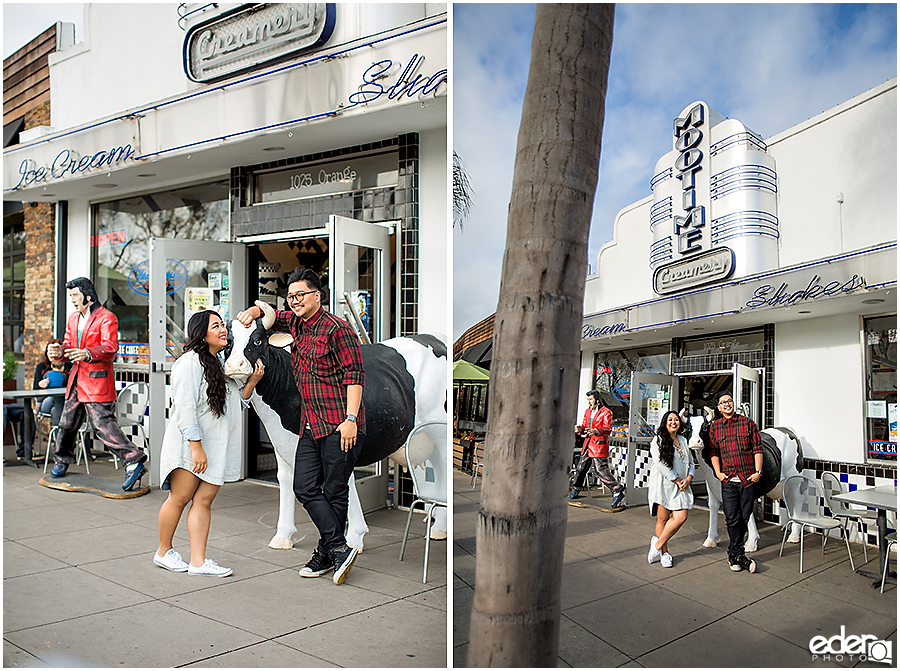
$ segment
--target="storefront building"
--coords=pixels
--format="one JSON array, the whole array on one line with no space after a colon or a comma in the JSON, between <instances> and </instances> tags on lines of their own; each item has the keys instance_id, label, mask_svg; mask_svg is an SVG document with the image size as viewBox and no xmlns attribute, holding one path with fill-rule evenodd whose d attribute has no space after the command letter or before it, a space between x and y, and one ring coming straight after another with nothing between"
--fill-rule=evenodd
<instances>
[{"instance_id":1,"label":"storefront building","mask_svg":"<svg viewBox=\"0 0 900 671\"><path fill-rule=\"evenodd\" d=\"M587 279L582 340L581 406L585 390L598 389L615 413L612 453L622 480L629 486L628 503L645 503L650 441L664 410L686 408L697 416L719 390L731 390L740 409L763 428L788 426L801 438L805 475L814 478L830 470L850 486L896 484L897 426L896 364L897 112L896 80L892 80L765 141L739 120L725 118L703 102L693 102L673 118L673 150L658 161L650 180L652 195L622 210L616 218L614 239L599 250L596 273ZM766 499L765 518L777 521L777 505Z\"/></svg>"},{"instance_id":2,"label":"storefront building","mask_svg":"<svg viewBox=\"0 0 900 671\"><path fill-rule=\"evenodd\" d=\"M285 309L286 277L296 267L312 267L328 284L330 309L354 324L372 342L418 332L446 334L447 258L447 27L445 4L229 4L193 3L175 4L86 4L84 41L49 57L53 106L51 123L20 134L20 143L4 149L4 200L56 204L61 243L55 304L63 316L70 310L63 285L66 279L83 275L94 279L100 298L118 316L120 347L116 381L141 384L140 395L149 405L151 460L159 453L168 403L167 379L191 312L213 305L228 319L258 298ZM274 457L254 423L247 432L244 476L252 477L274 469ZM369 474L387 480L379 465Z\"/></svg>"}]
</instances>

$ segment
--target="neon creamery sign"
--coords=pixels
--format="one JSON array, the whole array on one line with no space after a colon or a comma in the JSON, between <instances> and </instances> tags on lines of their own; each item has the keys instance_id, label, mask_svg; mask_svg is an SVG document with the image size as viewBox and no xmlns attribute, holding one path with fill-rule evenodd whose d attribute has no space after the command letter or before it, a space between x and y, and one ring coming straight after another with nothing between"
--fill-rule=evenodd
<instances>
[{"instance_id":1,"label":"neon creamery sign","mask_svg":"<svg viewBox=\"0 0 900 671\"><path fill-rule=\"evenodd\" d=\"M184 71L189 78L198 82L208 82L241 72L255 70L265 65L311 51L327 42L334 30L336 13L334 3L265 3L239 7L191 28L186 35L183 50Z\"/></svg>"},{"instance_id":2,"label":"neon creamery sign","mask_svg":"<svg viewBox=\"0 0 900 671\"><path fill-rule=\"evenodd\" d=\"M19 167L20 180L14 189L21 188L86 172L92 169L98 168L107 169L113 165L117 165L129 160L134 160L135 150L129 145L98 151L94 154L81 156L73 150L65 149L58 153L49 166L38 166L33 159L24 159Z\"/></svg>"}]
</instances>

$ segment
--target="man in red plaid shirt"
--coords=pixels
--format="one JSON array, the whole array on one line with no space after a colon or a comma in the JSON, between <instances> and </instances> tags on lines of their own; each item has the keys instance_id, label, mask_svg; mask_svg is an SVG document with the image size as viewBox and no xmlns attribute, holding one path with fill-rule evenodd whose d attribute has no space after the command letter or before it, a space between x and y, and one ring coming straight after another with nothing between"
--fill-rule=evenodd
<instances>
[{"instance_id":1,"label":"man in red plaid shirt","mask_svg":"<svg viewBox=\"0 0 900 671\"><path fill-rule=\"evenodd\" d=\"M347 322L325 311L322 306L324 292L318 275L313 270L297 268L288 278L288 304L291 311L277 311L273 330L290 333L293 338L291 361L296 383L302 399L301 432L295 457L293 489L296 497L303 505L321 535L310 561L298 573L304 577L317 577L334 570L333 582L340 585L345 581L359 551L347 545L344 533L349 502L349 479L363 444L366 430L362 391L365 379L359 339ZM237 315L236 319L247 327L261 315L261 310L255 306Z\"/></svg>"},{"instance_id":2,"label":"man in red plaid shirt","mask_svg":"<svg viewBox=\"0 0 900 671\"><path fill-rule=\"evenodd\" d=\"M745 556L744 538L757 494L757 484L762 475L763 453L758 427L752 420L736 413L732 393L722 391L717 398L717 409L721 416L712 423L709 430L710 458L716 476L721 482L723 507L729 536L728 561L731 570L737 572L745 569L752 573L756 571L756 563Z\"/></svg>"}]
</instances>

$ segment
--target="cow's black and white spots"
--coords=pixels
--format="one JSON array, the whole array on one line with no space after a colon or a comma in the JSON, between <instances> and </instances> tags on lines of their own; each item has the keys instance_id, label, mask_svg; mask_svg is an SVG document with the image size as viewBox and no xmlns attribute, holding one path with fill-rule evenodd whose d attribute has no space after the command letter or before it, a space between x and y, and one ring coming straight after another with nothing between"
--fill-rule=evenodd
<instances>
[{"instance_id":1,"label":"cow's black and white spots","mask_svg":"<svg viewBox=\"0 0 900 671\"><path fill-rule=\"evenodd\" d=\"M769 428L760 432L764 452L763 473L759 490L761 495L770 494L785 478L801 473L802 465L801 445L798 437L787 428ZM709 502L709 524L708 535L703 544L704 547L716 547L719 538L718 527L718 513L722 506L721 481L716 477L709 460L708 427L713 415L712 409L704 407L705 416L692 416L687 419L689 430L689 446L699 456L695 460L706 482ZM746 552L754 552L758 550L759 534L755 517L751 515L748 525L748 535L745 547ZM789 542L799 542L799 532L797 525L792 525ZM682 412L682 420L686 418L686 413Z\"/></svg>"},{"instance_id":2,"label":"cow's black and white spots","mask_svg":"<svg viewBox=\"0 0 900 671\"><path fill-rule=\"evenodd\" d=\"M366 379L363 394L367 420L367 434L357 465L366 466L389 456L402 463L402 448L413 427L428 422L446 422L447 361L445 344L433 336L422 334L361 346ZM300 430L300 398L290 365L290 335L278 333L267 336L267 330L274 322L274 314L267 304L256 302L265 314L248 329L235 320L229 323L229 344L225 351L225 373L231 377L246 378L252 370L252 363L261 358L266 372L257 385L251 401L275 448L280 492L280 509L276 533L269 545L274 548L291 548L291 536L296 530L294 523L295 499L292 489L294 457ZM421 449L422 441L431 441L425 449L434 452L433 465L446 469L447 446L446 429L437 425L429 425L415 438ZM363 549L363 537L367 530L358 497L351 478L347 539L349 545ZM436 526L446 528L446 520L436 520Z\"/></svg>"}]
</instances>

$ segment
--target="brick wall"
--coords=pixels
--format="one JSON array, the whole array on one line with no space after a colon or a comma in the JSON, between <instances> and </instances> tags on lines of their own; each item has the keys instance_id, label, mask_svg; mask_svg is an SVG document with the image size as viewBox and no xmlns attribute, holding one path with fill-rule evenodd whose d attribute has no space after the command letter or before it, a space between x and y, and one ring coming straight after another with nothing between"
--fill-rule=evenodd
<instances>
[{"instance_id":1,"label":"brick wall","mask_svg":"<svg viewBox=\"0 0 900 671\"><path fill-rule=\"evenodd\" d=\"M24 388L31 388L34 370L42 355L48 339L58 336L54 331L54 296L56 256L55 205L50 203L24 203L24 218L26 235L24 328L25 336L24 359Z\"/></svg>"},{"instance_id":2,"label":"brick wall","mask_svg":"<svg viewBox=\"0 0 900 671\"><path fill-rule=\"evenodd\" d=\"M25 232L26 232L24 317L25 323L24 371L23 378L25 388L32 388L34 370L42 355L46 344L50 338L63 336L54 332L54 297L56 258L55 204L49 203L27 203L23 203ZM50 124L50 102L48 101L28 111L25 115L24 129Z\"/></svg>"}]
</instances>

